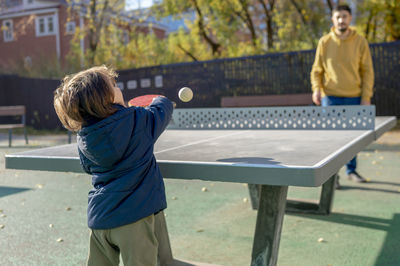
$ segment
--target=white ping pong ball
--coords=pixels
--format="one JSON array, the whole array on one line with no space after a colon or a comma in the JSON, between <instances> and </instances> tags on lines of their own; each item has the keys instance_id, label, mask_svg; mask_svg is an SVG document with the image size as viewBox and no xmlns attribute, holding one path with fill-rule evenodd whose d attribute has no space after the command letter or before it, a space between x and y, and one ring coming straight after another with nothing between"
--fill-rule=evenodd
<instances>
[{"instance_id":1,"label":"white ping pong ball","mask_svg":"<svg viewBox=\"0 0 400 266\"><path fill-rule=\"evenodd\" d=\"M188 87L184 87L180 89L178 95L179 99L183 102L190 102L188 101L192 100L193 96L193 91Z\"/></svg>"}]
</instances>

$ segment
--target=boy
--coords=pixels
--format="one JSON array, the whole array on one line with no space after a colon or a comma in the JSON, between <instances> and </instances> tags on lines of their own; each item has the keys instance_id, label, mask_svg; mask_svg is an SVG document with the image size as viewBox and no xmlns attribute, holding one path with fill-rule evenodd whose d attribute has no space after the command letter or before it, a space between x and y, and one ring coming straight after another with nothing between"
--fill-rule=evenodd
<instances>
[{"instance_id":1,"label":"boy","mask_svg":"<svg viewBox=\"0 0 400 266\"><path fill-rule=\"evenodd\" d=\"M82 167L87 173L92 175L92 181L93 189L89 192L88 207L88 225L91 230L88 261L86 265L119 265L119 257L120 253L125 265L157 265L157 254L158 244L154 231L154 215L166 208L166 200L163 180L153 153L154 143L167 126L172 114L173 104L165 97L156 97L148 108L134 107L126 108L121 91L115 84L116 73L104 66L94 67L65 78L59 88L55 91L54 106L58 116L64 126L68 129L77 132L78 149Z\"/></svg>"}]
</instances>

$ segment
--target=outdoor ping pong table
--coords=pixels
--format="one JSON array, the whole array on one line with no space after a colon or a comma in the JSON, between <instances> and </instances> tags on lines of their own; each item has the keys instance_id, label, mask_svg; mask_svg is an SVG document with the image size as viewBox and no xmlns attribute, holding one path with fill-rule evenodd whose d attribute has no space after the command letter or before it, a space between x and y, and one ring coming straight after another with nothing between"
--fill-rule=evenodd
<instances>
[{"instance_id":1,"label":"outdoor ping pong table","mask_svg":"<svg viewBox=\"0 0 400 266\"><path fill-rule=\"evenodd\" d=\"M276 265L283 219L287 202L288 186L322 187L320 202L314 208L315 212L329 214L333 200L335 176L339 169L360 151L396 124L396 117L375 117L375 106L332 106L326 107L217 108L197 109L176 109L169 127L161 136L155 146L155 154L164 178L187 179L197 179L213 181L248 183L253 198L259 197L253 207L258 209L251 261L251 265ZM17 169L75 172L83 172L79 163L76 144L69 144L6 155L6 168ZM164 219L159 224L160 236L164 249L159 251L161 261L167 264L173 261Z\"/></svg>"}]
</instances>

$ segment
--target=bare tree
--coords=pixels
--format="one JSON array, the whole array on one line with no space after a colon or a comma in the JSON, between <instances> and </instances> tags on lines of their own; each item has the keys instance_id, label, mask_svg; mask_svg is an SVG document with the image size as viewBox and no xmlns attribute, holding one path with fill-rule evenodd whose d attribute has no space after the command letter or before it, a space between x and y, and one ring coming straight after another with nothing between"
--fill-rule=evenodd
<instances>
[{"instance_id":1,"label":"bare tree","mask_svg":"<svg viewBox=\"0 0 400 266\"><path fill-rule=\"evenodd\" d=\"M274 0L258 0L261 5L265 15L265 19L267 34L267 45L268 49L272 49L273 47L273 37L274 33L273 20L273 14L274 8L276 1Z\"/></svg>"}]
</instances>

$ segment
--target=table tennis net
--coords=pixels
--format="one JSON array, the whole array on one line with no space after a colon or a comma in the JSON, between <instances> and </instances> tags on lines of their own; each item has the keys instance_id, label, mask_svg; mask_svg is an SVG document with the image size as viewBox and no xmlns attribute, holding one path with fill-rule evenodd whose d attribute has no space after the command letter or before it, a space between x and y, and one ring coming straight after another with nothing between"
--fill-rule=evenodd
<instances>
[{"instance_id":1,"label":"table tennis net","mask_svg":"<svg viewBox=\"0 0 400 266\"><path fill-rule=\"evenodd\" d=\"M334 106L324 107L316 106L294 107L263 107L241 108L201 108L179 109L174 110L173 116L168 128L173 129L275 129L290 129L345 130L365 130L374 129L375 117L375 106L372 105L368 106Z\"/></svg>"}]
</instances>

